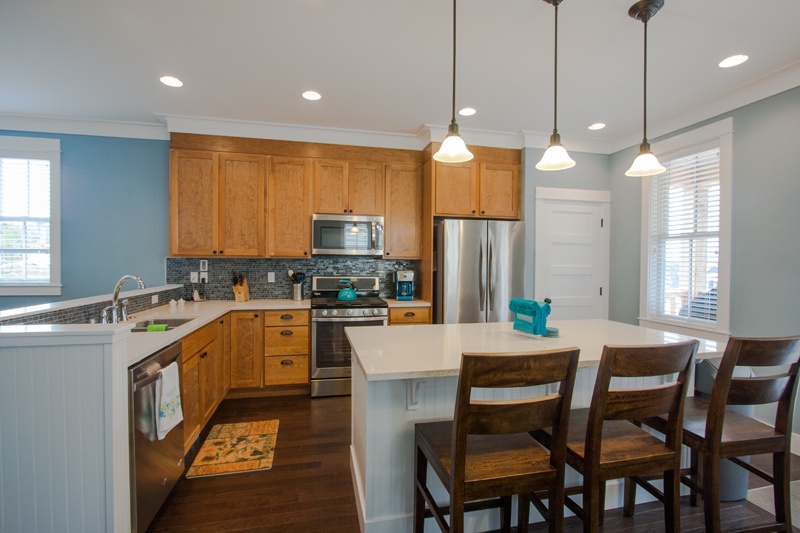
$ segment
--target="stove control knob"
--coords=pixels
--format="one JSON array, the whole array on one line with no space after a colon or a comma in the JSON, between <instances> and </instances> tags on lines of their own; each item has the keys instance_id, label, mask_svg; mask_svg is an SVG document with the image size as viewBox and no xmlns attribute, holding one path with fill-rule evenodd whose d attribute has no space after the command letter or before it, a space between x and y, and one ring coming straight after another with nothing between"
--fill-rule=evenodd
<instances>
[{"instance_id":1,"label":"stove control knob","mask_svg":"<svg viewBox=\"0 0 800 533\"><path fill-rule=\"evenodd\" d=\"M379 315L380 313L381 312L377 309L373 309L372 314L375 315Z\"/></svg>"},{"instance_id":2,"label":"stove control knob","mask_svg":"<svg viewBox=\"0 0 800 533\"><path fill-rule=\"evenodd\" d=\"M331 315L334 316L336 316L338 313L339 312L335 309L331 311Z\"/></svg>"},{"instance_id":3,"label":"stove control knob","mask_svg":"<svg viewBox=\"0 0 800 533\"><path fill-rule=\"evenodd\" d=\"M362 313L364 314L362 315L368 315L370 314L370 310L366 309L364 309Z\"/></svg>"},{"instance_id":4,"label":"stove control knob","mask_svg":"<svg viewBox=\"0 0 800 533\"><path fill-rule=\"evenodd\" d=\"M349 316L353 315L354 311L352 309L348 309L346 312L347 315Z\"/></svg>"},{"instance_id":5,"label":"stove control knob","mask_svg":"<svg viewBox=\"0 0 800 533\"><path fill-rule=\"evenodd\" d=\"M327 316L328 312L327 310L322 310L321 313L322 316Z\"/></svg>"}]
</instances>

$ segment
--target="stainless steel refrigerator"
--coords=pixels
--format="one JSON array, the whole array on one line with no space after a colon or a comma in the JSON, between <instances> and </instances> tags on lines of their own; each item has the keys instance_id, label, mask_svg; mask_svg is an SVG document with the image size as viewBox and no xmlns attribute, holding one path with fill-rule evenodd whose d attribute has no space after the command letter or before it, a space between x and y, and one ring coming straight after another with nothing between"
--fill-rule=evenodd
<instances>
[{"instance_id":1,"label":"stainless steel refrigerator","mask_svg":"<svg viewBox=\"0 0 800 533\"><path fill-rule=\"evenodd\" d=\"M510 221L444 219L435 221L434 236L434 323L470 323L511 321L514 317L508 308L511 298L522 298L524 289L524 223Z\"/></svg>"}]
</instances>

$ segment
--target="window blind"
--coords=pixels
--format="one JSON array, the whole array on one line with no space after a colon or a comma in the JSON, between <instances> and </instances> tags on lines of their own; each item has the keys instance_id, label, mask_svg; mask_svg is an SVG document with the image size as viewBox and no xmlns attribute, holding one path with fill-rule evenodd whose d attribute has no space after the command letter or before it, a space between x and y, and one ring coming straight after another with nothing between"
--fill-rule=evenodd
<instances>
[{"instance_id":1,"label":"window blind","mask_svg":"<svg viewBox=\"0 0 800 533\"><path fill-rule=\"evenodd\" d=\"M50 231L51 225L50 186L50 160L13 158L0 158L0 282L13 284L42 283L50 283Z\"/></svg>"},{"instance_id":2,"label":"window blind","mask_svg":"<svg viewBox=\"0 0 800 533\"><path fill-rule=\"evenodd\" d=\"M720 231L720 148L714 148L672 160L665 164L666 172L651 178L648 283L648 311L651 316L715 325L717 317L717 295Z\"/></svg>"}]
</instances>

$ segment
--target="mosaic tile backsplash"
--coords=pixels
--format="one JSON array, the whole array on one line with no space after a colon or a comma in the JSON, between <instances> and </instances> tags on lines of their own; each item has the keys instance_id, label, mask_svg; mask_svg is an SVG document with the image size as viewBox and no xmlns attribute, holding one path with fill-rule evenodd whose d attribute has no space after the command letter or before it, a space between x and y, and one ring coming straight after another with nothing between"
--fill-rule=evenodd
<instances>
[{"instance_id":1,"label":"mosaic tile backsplash","mask_svg":"<svg viewBox=\"0 0 800 533\"><path fill-rule=\"evenodd\" d=\"M340 275L365 276L378 276L380 280L380 296L390 298L395 296L393 273L398 270L416 270L414 260L390 260L367 258L325 258L304 259L266 259L208 258L208 284L190 283L190 272L200 272L200 258L167 258L166 283L171 284L184 284L184 300L191 300L192 290L197 289L208 300L234 300L231 279L233 274L241 272L247 280L251 299L279 299L292 297L292 282L288 275L288 270L305 273L306 279L304 286L304 300L311 297L311 277L316 276L336 276ZM275 272L275 283L268 283L268 272Z\"/></svg>"}]
</instances>

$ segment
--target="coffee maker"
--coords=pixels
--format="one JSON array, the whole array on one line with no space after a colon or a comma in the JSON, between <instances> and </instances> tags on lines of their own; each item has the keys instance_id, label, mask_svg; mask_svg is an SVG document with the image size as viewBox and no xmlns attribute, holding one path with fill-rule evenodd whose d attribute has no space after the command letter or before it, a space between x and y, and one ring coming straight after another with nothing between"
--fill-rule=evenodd
<instances>
[{"instance_id":1,"label":"coffee maker","mask_svg":"<svg viewBox=\"0 0 800 533\"><path fill-rule=\"evenodd\" d=\"M397 300L413 300L413 285L414 271L406 270L395 271L395 296Z\"/></svg>"}]
</instances>

